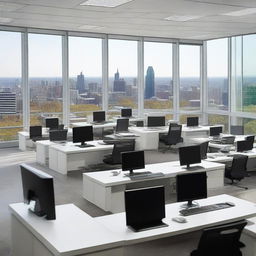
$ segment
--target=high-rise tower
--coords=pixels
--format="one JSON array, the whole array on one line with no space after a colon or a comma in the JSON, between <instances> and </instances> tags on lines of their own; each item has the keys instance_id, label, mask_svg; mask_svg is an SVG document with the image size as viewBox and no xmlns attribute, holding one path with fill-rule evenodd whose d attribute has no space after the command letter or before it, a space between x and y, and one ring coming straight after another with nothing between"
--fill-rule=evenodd
<instances>
[{"instance_id":1,"label":"high-rise tower","mask_svg":"<svg viewBox=\"0 0 256 256\"><path fill-rule=\"evenodd\" d=\"M155 79L154 70L152 66L149 66L147 70L147 72L145 80L145 99L149 99L155 96Z\"/></svg>"},{"instance_id":2,"label":"high-rise tower","mask_svg":"<svg viewBox=\"0 0 256 256\"><path fill-rule=\"evenodd\" d=\"M76 89L78 90L79 94L84 93L85 91L85 81L84 76L81 71L80 75L77 76Z\"/></svg>"},{"instance_id":3,"label":"high-rise tower","mask_svg":"<svg viewBox=\"0 0 256 256\"><path fill-rule=\"evenodd\" d=\"M114 92L125 92L126 83L124 79L120 79L120 78L119 74L118 69L114 76L114 80L113 89Z\"/></svg>"}]
</instances>

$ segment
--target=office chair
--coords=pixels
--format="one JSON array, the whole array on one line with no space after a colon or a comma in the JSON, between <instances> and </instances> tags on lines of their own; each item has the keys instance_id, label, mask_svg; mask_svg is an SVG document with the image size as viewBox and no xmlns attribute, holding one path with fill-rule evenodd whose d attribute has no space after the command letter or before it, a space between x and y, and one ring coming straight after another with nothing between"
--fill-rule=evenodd
<instances>
[{"instance_id":1,"label":"office chair","mask_svg":"<svg viewBox=\"0 0 256 256\"><path fill-rule=\"evenodd\" d=\"M251 142L253 146L253 144L255 139L255 136L253 135L248 135L250 136L246 136L245 140L246 138L246 140Z\"/></svg>"},{"instance_id":2,"label":"office chair","mask_svg":"<svg viewBox=\"0 0 256 256\"><path fill-rule=\"evenodd\" d=\"M30 126L29 131L29 136L32 141L35 142L38 140L42 140L43 136L42 138L42 126Z\"/></svg>"},{"instance_id":3,"label":"office chair","mask_svg":"<svg viewBox=\"0 0 256 256\"><path fill-rule=\"evenodd\" d=\"M181 137L182 129L182 125L179 125L175 123L171 123L170 122L169 127L168 133L169 134L160 136L159 140L169 147L167 149L163 151L163 153L170 149L172 145L175 145L179 143L183 142L183 138Z\"/></svg>"},{"instance_id":4,"label":"office chair","mask_svg":"<svg viewBox=\"0 0 256 256\"><path fill-rule=\"evenodd\" d=\"M244 126L240 126L236 125L234 126L231 125L230 129L230 133L233 135L244 135Z\"/></svg>"},{"instance_id":5,"label":"office chair","mask_svg":"<svg viewBox=\"0 0 256 256\"><path fill-rule=\"evenodd\" d=\"M204 229L199 242L197 249L191 252L191 256L242 256L241 248L245 246L242 242L239 241L242 231L247 223L245 220L235 222Z\"/></svg>"},{"instance_id":6,"label":"office chair","mask_svg":"<svg viewBox=\"0 0 256 256\"><path fill-rule=\"evenodd\" d=\"M114 148L113 149L112 154L104 156L103 162L107 164L115 165L116 164L121 164L121 153L130 151L134 151L135 149L135 141L133 140L126 140L125 142L123 141L114 144Z\"/></svg>"},{"instance_id":7,"label":"office chair","mask_svg":"<svg viewBox=\"0 0 256 256\"><path fill-rule=\"evenodd\" d=\"M236 181L240 181L246 177L248 177L247 168L247 166L248 156L244 155L234 155L233 158L232 165L229 167L225 167L225 177L231 180L231 185L234 185L241 188L248 189L247 187L240 186L236 183L233 182Z\"/></svg>"},{"instance_id":8,"label":"office chair","mask_svg":"<svg viewBox=\"0 0 256 256\"><path fill-rule=\"evenodd\" d=\"M60 124L58 127L58 130L64 130L64 124Z\"/></svg>"},{"instance_id":9,"label":"office chair","mask_svg":"<svg viewBox=\"0 0 256 256\"><path fill-rule=\"evenodd\" d=\"M129 119L127 118L123 118L121 119L117 119L117 123L116 125L115 132L126 132L128 131L129 123Z\"/></svg>"},{"instance_id":10,"label":"office chair","mask_svg":"<svg viewBox=\"0 0 256 256\"><path fill-rule=\"evenodd\" d=\"M201 160L206 159L207 158L208 148L209 141L205 141L207 142L204 142L200 144L200 148Z\"/></svg>"}]
</instances>

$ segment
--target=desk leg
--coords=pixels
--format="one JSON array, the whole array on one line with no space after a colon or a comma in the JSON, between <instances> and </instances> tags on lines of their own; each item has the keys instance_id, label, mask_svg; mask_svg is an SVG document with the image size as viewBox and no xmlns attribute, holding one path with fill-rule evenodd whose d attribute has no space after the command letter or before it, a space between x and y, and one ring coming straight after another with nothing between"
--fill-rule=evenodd
<instances>
[{"instance_id":1,"label":"desk leg","mask_svg":"<svg viewBox=\"0 0 256 256\"><path fill-rule=\"evenodd\" d=\"M210 189L220 188L224 187L224 168L214 171L208 171L207 174L207 187Z\"/></svg>"}]
</instances>

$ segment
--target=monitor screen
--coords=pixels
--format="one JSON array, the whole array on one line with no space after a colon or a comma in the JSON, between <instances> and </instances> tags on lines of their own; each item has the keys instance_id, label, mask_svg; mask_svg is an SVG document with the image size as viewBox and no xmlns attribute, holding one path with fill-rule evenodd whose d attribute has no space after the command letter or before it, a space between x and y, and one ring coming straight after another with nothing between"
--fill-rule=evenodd
<instances>
[{"instance_id":1,"label":"monitor screen","mask_svg":"<svg viewBox=\"0 0 256 256\"><path fill-rule=\"evenodd\" d=\"M201 162L201 156L200 145L194 145L196 146L180 147L179 149L179 153L180 165L187 165L188 168L190 164L202 163Z\"/></svg>"},{"instance_id":2,"label":"monitor screen","mask_svg":"<svg viewBox=\"0 0 256 256\"><path fill-rule=\"evenodd\" d=\"M86 141L93 141L93 127L91 126L85 126L81 127L73 127L73 143L76 143L81 142L82 146Z\"/></svg>"},{"instance_id":3,"label":"monitor screen","mask_svg":"<svg viewBox=\"0 0 256 256\"><path fill-rule=\"evenodd\" d=\"M30 139L37 137L42 137L42 126L30 126L29 132L30 136Z\"/></svg>"},{"instance_id":4,"label":"monitor screen","mask_svg":"<svg viewBox=\"0 0 256 256\"><path fill-rule=\"evenodd\" d=\"M104 122L105 120L105 111L95 111L97 112L93 112L93 122Z\"/></svg>"},{"instance_id":5,"label":"monitor screen","mask_svg":"<svg viewBox=\"0 0 256 256\"><path fill-rule=\"evenodd\" d=\"M66 129L64 130L60 130L50 131L49 134L50 141L66 141L67 139L67 134L68 130Z\"/></svg>"},{"instance_id":6,"label":"monitor screen","mask_svg":"<svg viewBox=\"0 0 256 256\"><path fill-rule=\"evenodd\" d=\"M122 164L122 170L125 171L130 171L131 174L135 169L143 169L145 168L144 151L131 151L129 152L125 152L121 154Z\"/></svg>"},{"instance_id":7,"label":"monitor screen","mask_svg":"<svg viewBox=\"0 0 256 256\"><path fill-rule=\"evenodd\" d=\"M45 120L46 126L47 128L54 129L58 129L59 125L59 119L57 118L46 118Z\"/></svg>"},{"instance_id":8,"label":"monitor screen","mask_svg":"<svg viewBox=\"0 0 256 256\"><path fill-rule=\"evenodd\" d=\"M176 177L176 182L177 188L176 186L177 200L178 202L189 201L190 203L194 200L205 198L207 198L207 177L206 172L198 172L194 173L189 173L178 175Z\"/></svg>"},{"instance_id":9,"label":"monitor screen","mask_svg":"<svg viewBox=\"0 0 256 256\"><path fill-rule=\"evenodd\" d=\"M53 177L26 164L20 165L21 171L22 182L23 190L24 202L31 205L30 210L39 216L45 216L46 214L46 219L50 220L54 220L56 218L55 213L55 203L54 192Z\"/></svg>"},{"instance_id":10,"label":"monitor screen","mask_svg":"<svg viewBox=\"0 0 256 256\"><path fill-rule=\"evenodd\" d=\"M157 186L159 187L154 187L138 189L131 190L125 191L125 201L126 221L126 225L132 227L136 228L137 227L151 225L152 223L156 223L162 220L165 216L165 201L164 186Z\"/></svg>"},{"instance_id":11,"label":"monitor screen","mask_svg":"<svg viewBox=\"0 0 256 256\"><path fill-rule=\"evenodd\" d=\"M253 143L250 143L252 142L248 140L245 140L241 141L237 141L237 152L241 152L248 151L253 149Z\"/></svg>"},{"instance_id":12,"label":"monitor screen","mask_svg":"<svg viewBox=\"0 0 256 256\"><path fill-rule=\"evenodd\" d=\"M121 119L117 119L116 132L123 132L128 131L129 124L129 120L128 118L125 118Z\"/></svg>"},{"instance_id":13,"label":"monitor screen","mask_svg":"<svg viewBox=\"0 0 256 256\"><path fill-rule=\"evenodd\" d=\"M234 135L244 135L244 127L242 126L235 126L231 125L230 130L231 134Z\"/></svg>"},{"instance_id":14,"label":"monitor screen","mask_svg":"<svg viewBox=\"0 0 256 256\"><path fill-rule=\"evenodd\" d=\"M121 117L131 117L132 115L132 109L130 108L124 108L122 109L121 110Z\"/></svg>"},{"instance_id":15,"label":"monitor screen","mask_svg":"<svg viewBox=\"0 0 256 256\"><path fill-rule=\"evenodd\" d=\"M210 136L219 136L220 134L221 132L222 134L222 126L217 126L213 127L210 127Z\"/></svg>"},{"instance_id":16,"label":"monitor screen","mask_svg":"<svg viewBox=\"0 0 256 256\"><path fill-rule=\"evenodd\" d=\"M197 117L187 117L187 126L189 127L198 126L199 124L199 118Z\"/></svg>"},{"instance_id":17,"label":"monitor screen","mask_svg":"<svg viewBox=\"0 0 256 256\"><path fill-rule=\"evenodd\" d=\"M152 127L165 126L165 116L148 116L148 123L147 121L148 127Z\"/></svg>"}]
</instances>

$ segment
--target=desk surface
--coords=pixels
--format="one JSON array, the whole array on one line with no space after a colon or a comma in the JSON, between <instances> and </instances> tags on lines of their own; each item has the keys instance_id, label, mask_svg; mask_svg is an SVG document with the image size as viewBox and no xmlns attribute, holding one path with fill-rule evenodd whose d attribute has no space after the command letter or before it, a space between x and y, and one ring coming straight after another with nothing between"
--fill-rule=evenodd
<instances>
[{"instance_id":1,"label":"desk surface","mask_svg":"<svg viewBox=\"0 0 256 256\"><path fill-rule=\"evenodd\" d=\"M129 173L127 172L122 172L120 169L121 173L119 175L115 176L113 176L112 171L104 171L87 173L83 173L83 176L87 176L85 177L92 180L95 182L107 187L108 186L118 185L137 182L146 181L148 180L132 180L128 177L124 176L124 173ZM181 167L179 161L172 161L174 162L169 162L153 164L149 164L145 166L145 169L137 170L134 171L138 172L143 171L160 172L164 173L164 176L160 177L152 178L153 179L162 179L170 177L175 177L178 173L187 172L187 170L185 167ZM198 168L198 171L213 171L217 169L225 168L224 164L213 162L206 161L202 161L202 163L200 164L191 165L192 167L195 166L199 166L204 168ZM119 171L115 169L114 171Z\"/></svg>"},{"instance_id":2,"label":"desk surface","mask_svg":"<svg viewBox=\"0 0 256 256\"><path fill-rule=\"evenodd\" d=\"M89 122L79 122L71 124L73 125L73 127L89 126L91 126L92 124L93 128L106 128L110 127L108 128L114 127L116 126L116 122L112 121L110 121L106 123L93 124Z\"/></svg>"},{"instance_id":3,"label":"desk surface","mask_svg":"<svg viewBox=\"0 0 256 256\"><path fill-rule=\"evenodd\" d=\"M47 128L43 127L42 130L42 134L43 136L48 135L49 135L49 128ZM29 131L21 131L19 132L17 133L23 136L28 137L29 137ZM72 134L72 128L68 128L68 135Z\"/></svg>"},{"instance_id":4,"label":"desk surface","mask_svg":"<svg viewBox=\"0 0 256 256\"><path fill-rule=\"evenodd\" d=\"M231 202L235 203L235 207L232 207L216 211L208 212L196 215L186 216L187 223L177 223L171 220L174 217L178 217L181 203L167 204L166 207L166 217L162 220L170 226L167 227L159 228L141 232L134 232L127 228L125 220L125 213L121 213L95 218L98 222L117 235L121 239L125 240L127 244L131 244L135 243L148 241L181 234L199 230L212 226L231 222L256 216L256 208L255 204L229 195L217 195L219 196L210 197L206 199L198 200L200 206L224 202Z\"/></svg>"}]
</instances>

